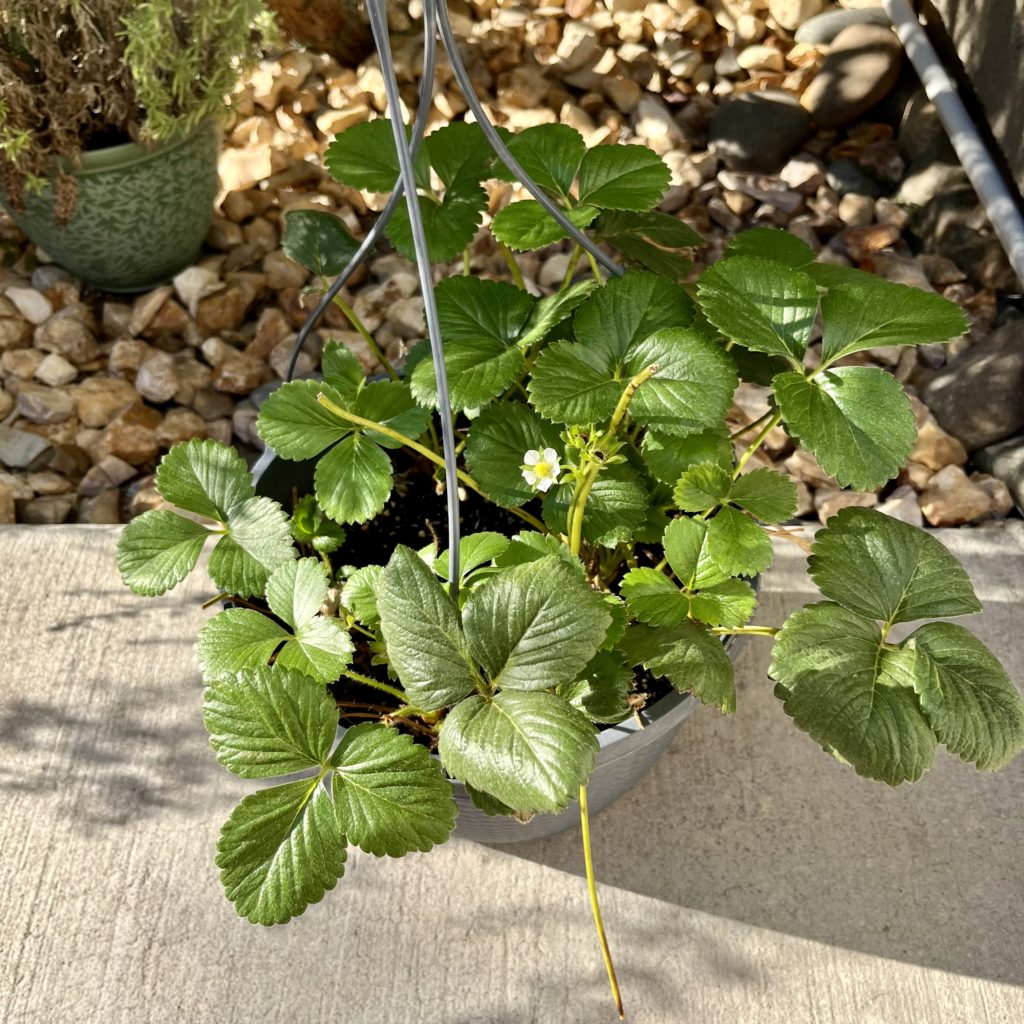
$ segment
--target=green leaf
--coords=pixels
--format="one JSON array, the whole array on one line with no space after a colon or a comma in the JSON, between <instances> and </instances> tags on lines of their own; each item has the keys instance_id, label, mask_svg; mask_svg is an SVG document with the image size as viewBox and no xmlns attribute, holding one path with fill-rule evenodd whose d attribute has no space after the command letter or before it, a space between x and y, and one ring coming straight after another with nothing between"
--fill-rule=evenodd
<instances>
[{"instance_id":1,"label":"green leaf","mask_svg":"<svg viewBox=\"0 0 1024 1024\"><path fill-rule=\"evenodd\" d=\"M208 563L209 575L219 589L243 597L261 595L270 576L279 567L295 558L296 554L291 537L288 517L277 503L268 498L258 496L249 499L231 511L226 524L226 533L214 547Z\"/></svg>"},{"instance_id":2,"label":"green leaf","mask_svg":"<svg viewBox=\"0 0 1024 1024\"><path fill-rule=\"evenodd\" d=\"M808 380L798 373L782 373L773 380L773 390L788 429L817 460L823 469L843 486L862 491L876 489L898 473L907 460L916 439L916 422L910 403L898 380L879 367L847 366L828 370L817 379Z\"/></svg>"},{"instance_id":3,"label":"green leaf","mask_svg":"<svg viewBox=\"0 0 1024 1024\"><path fill-rule=\"evenodd\" d=\"M450 262L472 242L488 204L487 194L479 184L461 178L447 188L440 204L430 197L418 197L420 211L423 221L431 264ZM387 228L387 237L399 252L412 262L417 260L407 206L403 203L397 207Z\"/></svg>"},{"instance_id":4,"label":"green leaf","mask_svg":"<svg viewBox=\"0 0 1024 1024\"><path fill-rule=\"evenodd\" d=\"M296 629L294 637L288 640L278 655L276 664L291 668L326 683L336 681L351 661L354 647L343 623L337 619L318 615Z\"/></svg>"},{"instance_id":5,"label":"green leaf","mask_svg":"<svg viewBox=\"0 0 1024 1024\"><path fill-rule=\"evenodd\" d=\"M903 781L916 781L932 764L936 739L912 689L894 684L883 670L882 635L877 623L830 602L809 605L790 616L776 639L769 674L782 685L776 692L784 700L784 709L800 729L853 765L858 774L896 785Z\"/></svg>"},{"instance_id":6,"label":"green leaf","mask_svg":"<svg viewBox=\"0 0 1024 1024\"><path fill-rule=\"evenodd\" d=\"M476 789L468 784L463 784L474 806L490 817L516 815L515 811L489 794Z\"/></svg>"},{"instance_id":7,"label":"green leaf","mask_svg":"<svg viewBox=\"0 0 1024 1024\"><path fill-rule=\"evenodd\" d=\"M384 570L382 566L372 565L356 569L346 581L341 593L341 604L350 611L357 621L371 629L375 629L379 624L380 619L376 601L376 592L382 574Z\"/></svg>"},{"instance_id":8,"label":"green leaf","mask_svg":"<svg viewBox=\"0 0 1024 1024\"><path fill-rule=\"evenodd\" d=\"M504 391L519 378L523 368L523 358L517 343L528 324L535 305L534 297L510 284L466 276L447 278L437 286L436 292L452 408L457 410L479 408ZM411 375L412 392L421 404L436 407L438 400L433 361L425 360L417 365Z\"/></svg>"},{"instance_id":9,"label":"green leaf","mask_svg":"<svg viewBox=\"0 0 1024 1024\"><path fill-rule=\"evenodd\" d=\"M524 564L552 555L560 557L582 579L586 578L584 567L578 558L572 554L567 546L551 535L525 531L516 534L503 552L495 558L496 566L503 568Z\"/></svg>"},{"instance_id":10,"label":"green leaf","mask_svg":"<svg viewBox=\"0 0 1024 1024\"><path fill-rule=\"evenodd\" d=\"M913 653L914 688L919 692L924 711L937 738L953 753L985 770L996 770L1005 766L1024 748L1024 702L1000 663L978 639L961 626L949 623L930 623L920 627L902 643L901 650Z\"/></svg>"},{"instance_id":11,"label":"green leaf","mask_svg":"<svg viewBox=\"0 0 1024 1024\"><path fill-rule=\"evenodd\" d=\"M728 714L736 710L736 696L733 666L720 640L701 625L690 620L685 620L671 628L636 625L629 627L621 646L633 664L641 664L656 676L664 676L679 692L690 692L703 703L715 707Z\"/></svg>"},{"instance_id":12,"label":"green leaf","mask_svg":"<svg viewBox=\"0 0 1024 1024\"><path fill-rule=\"evenodd\" d=\"M485 531L460 538L459 547L459 564L460 576L463 580L473 570L499 557L509 545L510 541L508 537L495 532ZM444 579L449 580L449 553L447 549L440 553L433 566L434 572Z\"/></svg>"},{"instance_id":13,"label":"green leaf","mask_svg":"<svg viewBox=\"0 0 1024 1024\"><path fill-rule=\"evenodd\" d=\"M325 345L321 361L321 367L325 380L343 399L344 404L355 400L356 394L363 384L365 377L362 367L355 355L343 345L334 341L328 341Z\"/></svg>"},{"instance_id":14,"label":"green leaf","mask_svg":"<svg viewBox=\"0 0 1024 1024\"><path fill-rule=\"evenodd\" d=\"M325 211L309 210L289 210L284 215L284 229L282 237L282 248L288 257L321 278L333 277L341 273L358 251L359 244L343 225L338 217Z\"/></svg>"},{"instance_id":15,"label":"green leaf","mask_svg":"<svg viewBox=\"0 0 1024 1024\"><path fill-rule=\"evenodd\" d=\"M534 365L528 388L531 401L539 413L547 418L561 423L582 425L603 423L610 418L627 382L615 379L614 368L606 354L584 345L567 341L559 341L545 348Z\"/></svg>"},{"instance_id":16,"label":"green leaf","mask_svg":"<svg viewBox=\"0 0 1024 1024\"><path fill-rule=\"evenodd\" d=\"M270 395L260 408L257 424L258 433L265 443L281 458L298 461L314 458L330 445L352 432L352 425L336 416L319 403L317 396L321 393L343 409L348 403L341 393L335 391L330 385L311 380L301 380L283 384Z\"/></svg>"},{"instance_id":17,"label":"green leaf","mask_svg":"<svg viewBox=\"0 0 1024 1024\"><path fill-rule=\"evenodd\" d=\"M727 337L748 348L771 355L785 356L800 364L811 337L818 304L817 286L805 273L760 257L736 256L719 261L703 273L698 284L699 303L707 318Z\"/></svg>"},{"instance_id":18,"label":"green leaf","mask_svg":"<svg viewBox=\"0 0 1024 1024\"><path fill-rule=\"evenodd\" d=\"M764 529L737 509L727 506L720 510L708 523L707 548L710 557L721 570L729 575L753 576L767 569L772 557L771 541Z\"/></svg>"},{"instance_id":19,"label":"green leaf","mask_svg":"<svg viewBox=\"0 0 1024 1024\"><path fill-rule=\"evenodd\" d=\"M399 178L400 170L391 123L386 117L352 126L335 137L326 150L325 165L333 177L343 184L373 192L391 192ZM430 180L427 152L425 146L418 156L415 166L415 178L420 187L429 188Z\"/></svg>"},{"instance_id":20,"label":"green leaf","mask_svg":"<svg viewBox=\"0 0 1024 1024\"><path fill-rule=\"evenodd\" d=\"M601 596L560 559L552 557L504 570L473 589L463 611L463 625L471 656L485 671L493 687L521 690L549 689L574 680L581 664L585 664L598 652L612 620Z\"/></svg>"},{"instance_id":21,"label":"green leaf","mask_svg":"<svg viewBox=\"0 0 1024 1024\"><path fill-rule=\"evenodd\" d=\"M738 579L730 579L694 593L689 600L691 617L709 625L735 628L743 625L752 617L757 605L757 597L755 591L746 581Z\"/></svg>"},{"instance_id":22,"label":"green leaf","mask_svg":"<svg viewBox=\"0 0 1024 1024\"><path fill-rule=\"evenodd\" d=\"M732 474L720 464L706 462L693 465L684 471L674 489L674 500L680 510L695 512L704 512L727 502L733 485Z\"/></svg>"},{"instance_id":23,"label":"green leaf","mask_svg":"<svg viewBox=\"0 0 1024 1024\"><path fill-rule=\"evenodd\" d=\"M498 241L516 251L530 251L539 249L567 238L569 234L536 200L522 200L510 204L495 214L491 226L492 233ZM578 228L582 230L590 225L598 215L598 209L593 206L586 205L562 210L567 218Z\"/></svg>"},{"instance_id":24,"label":"green leaf","mask_svg":"<svg viewBox=\"0 0 1024 1024\"><path fill-rule=\"evenodd\" d=\"M596 282L589 280L583 280L572 285L567 289L542 298L534 306L529 320L517 343L522 351L526 351L544 338L558 325L570 316L596 287Z\"/></svg>"},{"instance_id":25,"label":"green leaf","mask_svg":"<svg viewBox=\"0 0 1024 1024\"><path fill-rule=\"evenodd\" d=\"M171 589L183 580L195 567L209 532L205 526L184 518L169 510L151 510L130 521L119 538L117 549L117 562L123 581L135 593L148 596L157 596Z\"/></svg>"},{"instance_id":26,"label":"green leaf","mask_svg":"<svg viewBox=\"0 0 1024 1024\"><path fill-rule=\"evenodd\" d=\"M314 495L304 495L296 504L290 522L291 535L298 543L311 547L319 553L330 554L338 550L344 542L346 535L344 529L324 515L317 504Z\"/></svg>"},{"instance_id":27,"label":"green leaf","mask_svg":"<svg viewBox=\"0 0 1024 1024\"><path fill-rule=\"evenodd\" d=\"M484 410L471 426L466 447L466 461L470 471L488 497L497 504L506 508L519 507L534 497L536 492L523 478L521 470L525 453L529 450L542 450L548 446L560 451L564 448L556 426L542 419L527 404L503 403Z\"/></svg>"},{"instance_id":28,"label":"green leaf","mask_svg":"<svg viewBox=\"0 0 1024 1024\"><path fill-rule=\"evenodd\" d=\"M716 586L729 578L729 573L719 568L708 552L708 520L683 516L672 520L664 531L663 544L666 560L683 587L688 590L703 589Z\"/></svg>"},{"instance_id":29,"label":"green leaf","mask_svg":"<svg viewBox=\"0 0 1024 1024\"><path fill-rule=\"evenodd\" d=\"M165 500L178 507L207 518L223 522L227 520L230 513L255 493L247 465L234 449L215 441L195 439L174 446L160 462L156 475L157 490Z\"/></svg>"},{"instance_id":30,"label":"green leaf","mask_svg":"<svg viewBox=\"0 0 1024 1024\"><path fill-rule=\"evenodd\" d=\"M766 258L795 269L804 269L815 262L816 256L814 250L804 242L787 231L779 229L759 227L737 233L729 242L726 249L726 256L748 256Z\"/></svg>"},{"instance_id":31,"label":"green leaf","mask_svg":"<svg viewBox=\"0 0 1024 1024\"><path fill-rule=\"evenodd\" d=\"M967 332L969 322L960 307L939 295L891 282L882 282L869 286L842 286L831 289L822 299L822 363L829 363L857 351L889 346L943 342Z\"/></svg>"},{"instance_id":32,"label":"green leaf","mask_svg":"<svg viewBox=\"0 0 1024 1024\"><path fill-rule=\"evenodd\" d=\"M851 610L889 624L926 618L972 614L982 610L967 574L955 557L933 536L875 510L846 508L830 519L826 528L816 535L808 566L815 583L825 596Z\"/></svg>"},{"instance_id":33,"label":"green leaf","mask_svg":"<svg viewBox=\"0 0 1024 1024\"><path fill-rule=\"evenodd\" d=\"M343 874L347 848L331 798L316 779L305 779L259 791L241 800L221 830L216 859L227 898L234 903L239 914L254 923L268 925L282 923L301 913L309 904L318 902Z\"/></svg>"},{"instance_id":34,"label":"green leaf","mask_svg":"<svg viewBox=\"0 0 1024 1024\"><path fill-rule=\"evenodd\" d=\"M497 693L491 700L475 695L459 703L447 714L439 733L438 751L443 765L451 775L492 796L520 813L561 811L576 794L591 772L598 748L595 726L563 697L547 692L510 690Z\"/></svg>"},{"instance_id":35,"label":"green leaf","mask_svg":"<svg viewBox=\"0 0 1024 1024\"><path fill-rule=\"evenodd\" d=\"M607 282L605 286L594 290L577 311L574 320L574 331L578 341L607 354L609 365L621 364L633 348L662 329L688 327L693 320L693 304L683 288L648 272L629 272Z\"/></svg>"},{"instance_id":36,"label":"green leaf","mask_svg":"<svg viewBox=\"0 0 1024 1024\"><path fill-rule=\"evenodd\" d=\"M604 724L616 724L628 718L633 711L628 699L634 674L623 665L617 656L608 651L600 651L587 665L576 681L560 685L556 692L584 714L592 721Z\"/></svg>"},{"instance_id":37,"label":"green leaf","mask_svg":"<svg viewBox=\"0 0 1024 1024\"><path fill-rule=\"evenodd\" d=\"M367 384L357 395L352 410L355 414L390 428L415 440L426 431L431 415L429 410L417 404L413 397L408 384L398 381L378 381ZM381 446L394 449L402 447L402 443L387 435L371 429L366 429L366 437Z\"/></svg>"},{"instance_id":38,"label":"green leaf","mask_svg":"<svg viewBox=\"0 0 1024 1024\"><path fill-rule=\"evenodd\" d=\"M309 621L317 615L327 596L328 583L324 567L317 558L303 558L285 565L276 571L267 583L266 598L271 611L293 629Z\"/></svg>"},{"instance_id":39,"label":"green leaf","mask_svg":"<svg viewBox=\"0 0 1024 1024\"><path fill-rule=\"evenodd\" d=\"M627 464L615 464L600 473L592 487L585 510L583 524L583 537L586 541L610 547L629 541L644 522L648 512L649 498L647 490L638 474ZM565 532L567 515L574 491L574 485L570 482L552 488L546 496L543 507L544 523L555 532Z\"/></svg>"},{"instance_id":40,"label":"green leaf","mask_svg":"<svg viewBox=\"0 0 1024 1024\"><path fill-rule=\"evenodd\" d=\"M481 182L494 175L492 167L496 159L479 124L474 122L452 122L433 131L427 136L424 143L429 157L430 164L446 187L450 187L457 181Z\"/></svg>"},{"instance_id":41,"label":"green leaf","mask_svg":"<svg viewBox=\"0 0 1024 1024\"><path fill-rule=\"evenodd\" d=\"M368 723L347 729L330 761L334 767L333 794L340 826L350 842L372 855L398 857L413 851L425 852L446 840L454 827L457 808L452 795L452 783L445 778L440 765L425 747L415 743L411 736L379 723Z\"/></svg>"},{"instance_id":42,"label":"green leaf","mask_svg":"<svg viewBox=\"0 0 1024 1024\"><path fill-rule=\"evenodd\" d=\"M669 168L659 156L645 146L635 145L603 145L588 150L583 157L579 172L579 201L602 209L646 211L657 205L668 187L671 175Z\"/></svg>"},{"instance_id":43,"label":"green leaf","mask_svg":"<svg viewBox=\"0 0 1024 1024\"><path fill-rule=\"evenodd\" d=\"M267 667L274 653L291 634L266 615L253 609L231 608L216 615L201 628L195 644L195 654L206 681L232 679L239 673Z\"/></svg>"},{"instance_id":44,"label":"green leaf","mask_svg":"<svg viewBox=\"0 0 1024 1024\"><path fill-rule=\"evenodd\" d=\"M660 482L674 486L686 470L699 463L714 463L726 468L731 467L733 460L733 449L727 431L724 427L717 427L682 438L651 430L645 432L641 446L641 454L648 469Z\"/></svg>"},{"instance_id":45,"label":"green leaf","mask_svg":"<svg viewBox=\"0 0 1024 1024\"><path fill-rule=\"evenodd\" d=\"M381 576L377 591L377 603L382 632L390 660L413 704L426 711L439 709L454 703L472 691L481 679L471 658L456 607L433 573L411 549L399 544Z\"/></svg>"},{"instance_id":46,"label":"green leaf","mask_svg":"<svg viewBox=\"0 0 1024 1024\"><path fill-rule=\"evenodd\" d=\"M733 484L729 494L729 501L749 512L761 521L771 524L780 523L794 516L797 506L797 485L787 476L767 468L758 468L737 478Z\"/></svg>"},{"instance_id":47,"label":"green leaf","mask_svg":"<svg viewBox=\"0 0 1024 1024\"><path fill-rule=\"evenodd\" d=\"M660 571L646 566L629 570L620 585L620 593L626 601L630 616L641 622L659 626L676 626L687 618L689 610L689 602L686 596Z\"/></svg>"},{"instance_id":48,"label":"green leaf","mask_svg":"<svg viewBox=\"0 0 1024 1024\"><path fill-rule=\"evenodd\" d=\"M623 212L607 210L602 212L594 227L598 239L611 245L626 259L671 281L678 282L686 276L692 265L691 259L680 252L705 245L704 240L686 224L674 217L660 212Z\"/></svg>"},{"instance_id":49,"label":"green leaf","mask_svg":"<svg viewBox=\"0 0 1024 1024\"><path fill-rule=\"evenodd\" d=\"M316 500L330 517L342 523L359 523L376 516L384 507L392 491L392 469L390 460L376 443L363 434L351 434L318 461L315 473Z\"/></svg>"},{"instance_id":50,"label":"green leaf","mask_svg":"<svg viewBox=\"0 0 1024 1024\"><path fill-rule=\"evenodd\" d=\"M287 775L326 763L334 743L338 725L338 711L334 700L321 684L299 674L276 667L248 672L244 677L233 677L211 685L204 691L203 720L218 762L237 776L254 779Z\"/></svg>"},{"instance_id":51,"label":"green leaf","mask_svg":"<svg viewBox=\"0 0 1024 1024\"><path fill-rule=\"evenodd\" d=\"M546 124L528 128L511 136L507 142L510 151L526 173L544 189L563 199L567 199L586 150L585 142L579 132L569 126L558 124Z\"/></svg>"}]
</instances>

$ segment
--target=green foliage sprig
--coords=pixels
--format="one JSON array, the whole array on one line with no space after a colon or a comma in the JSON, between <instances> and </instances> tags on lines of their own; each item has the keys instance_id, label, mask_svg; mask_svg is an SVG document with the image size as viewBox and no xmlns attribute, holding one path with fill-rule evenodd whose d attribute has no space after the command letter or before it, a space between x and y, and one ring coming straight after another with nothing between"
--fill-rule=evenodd
<instances>
[{"instance_id":1,"label":"green foliage sprig","mask_svg":"<svg viewBox=\"0 0 1024 1024\"><path fill-rule=\"evenodd\" d=\"M1001 768L1024 746L1024 704L996 659L964 627L940 620L981 610L966 573L935 538L873 510L845 509L816 534L808 569L822 596L775 627L749 624L758 603L750 580L771 564L773 539L797 510L796 484L756 459L770 432L780 426L843 485L875 490L899 472L916 438L910 402L895 377L856 358L865 348L944 341L965 331L964 314L941 297L815 262L813 251L783 231L743 232L693 286L683 283L698 236L655 208L670 178L660 158L637 146L610 146L588 151L575 131L552 124L507 139L516 157L575 222L616 247L630 268L618 279L574 281L580 247L559 290L540 299L526 290L510 252L511 284L460 274L439 282L437 300L462 463L458 482L478 500L518 517L525 528L463 537L458 602L451 597L448 552L399 544L384 565L361 564L354 527L386 514L410 459L446 487L436 435L437 391L433 365L420 345L391 381L367 380L352 354L332 343L324 350L323 379L282 384L259 411L260 436L285 460L316 460L313 496L303 496L291 516L254 492L239 462L210 440L179 446L164 459L156 482L165 499L218 524L212 529L164 510L147 513L126 527L119 555L126 582L140 593L161 593L191 570L208 532L223 535L209 562L217 588L249 602L220 612L202 629L196 650L207 680L206 721L218 759L244 777L307 776L246 797L224 827L218 853L225 890L242 914L262 924L285 920L320 898L342 872L346 843L393 857L443 841L453 827L452 779L488 814L556 813L579 793L594 764L599 726L634 714L633 676L640 670L728 714L736 709L736 687L722 638L743 633L773 638L775 692L792 723L858 773L893 785L921 778L939 745L983 769ZM416 175L434 260L452 260L472 241L485 209L484 180L507 176L471 125L452 125L428 136ZM389 126L378 120L346 131L329 148L328 167L347 186L383 191L398 177ZM356 244L330 213L298 211L286 216L286 251L321 277L337 272ZM563 237L538 204L524 200L499 211L490 230L507 251L538 248ZM771 382L771 412L730 436L725 419L740 378ZM389 231L396 248L409 253L408 222L398 218ZM367 723L347 728L333 750L335 726L352 710ZM908 638L892 639L895 624L923 621Z\"/></svg>"}]
</instances>

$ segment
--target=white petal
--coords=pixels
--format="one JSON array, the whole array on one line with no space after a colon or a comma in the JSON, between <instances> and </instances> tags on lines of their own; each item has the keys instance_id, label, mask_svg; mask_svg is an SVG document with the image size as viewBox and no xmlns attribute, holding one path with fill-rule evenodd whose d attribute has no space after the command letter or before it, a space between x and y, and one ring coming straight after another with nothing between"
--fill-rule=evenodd
<instances>
[{"instance_id":1,"label":"white petal","mask_svg":"<svg viewBox=\"0 0 1024 1024\"><path fill-rule=\"evenodd\" d=\"M527 484L533 487L538 486L539 479L537 474L531 470L527 469L523 469L522 474Z\"/></svg>"},{"instance_id":2,"label":"white petal","mask_svg":"<svg viewBox=\"0 0 1024 1024\"><path fill-rule=\"evenodd\" d=\"M543 452L544 460L557 466L559 461L559 456L557 451L552 448L545 448Z\"/></svg>"},{"instance_id":3,"label":"white petal","mask_svg":"<svg viewBox=\"0 0 1024 1024\"><path fill-rule=\"evenodd\" d=\"M555 482L553 477L548 476L536 481L535 485L540 492L547 492L553 484Z\"/></svg>"},{"instance_id":4,"label":"white petal","mask_svg":"<svg viewBox=\"0 0 1024 1024\"><path fill-rule=\"evenodd\" d=\"M523 461L525 465L534 465L541 460L540 452L536 450L529 450L524 454Z\"/></svg>"}]
</instances>

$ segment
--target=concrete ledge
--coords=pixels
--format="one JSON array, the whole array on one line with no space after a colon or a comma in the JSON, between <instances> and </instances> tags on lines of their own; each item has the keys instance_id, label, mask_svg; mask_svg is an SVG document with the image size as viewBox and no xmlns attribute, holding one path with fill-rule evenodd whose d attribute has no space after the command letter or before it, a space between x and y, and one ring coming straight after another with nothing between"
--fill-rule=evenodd
<instances>
[{"instance_id":1,"label":"concrete ledge","mask_svg":"<svg viewBox=\"0 0 1024 1024\"><path fill-rule=\"evenodd\" d=\"M337 889L290 926L263 930L239 921L220 893L212 852L220 822L250 785L219 769L207 748L199 716L200 684L190 651L208 591L199 579L163 600L136 599L120 585L113 563L116 527L14 527L0 530L4 669L0 679L0 1021L146 1024L346 1021L352 1024L591 1024L614 1019L588 914L577 835L496 850L461 842L395 863L356 854ZM631 1020L637 1024L969 1024L1024 1020L1024 918L1020 913L1024 762L997 776L983 775L945 755L922 784L893 791L864 781L824 756L786 721L765 678L768 646L750 643L740 658L740 710L731 721L702 710L647 780L594 823L605 915ZM1018 680L1024 679L1022 524L937 534L967 564L986 609L969 623ZM812 592L798 550L786 547L764 583L760 621L777 623Z\"/></svg>"}]
</instances>

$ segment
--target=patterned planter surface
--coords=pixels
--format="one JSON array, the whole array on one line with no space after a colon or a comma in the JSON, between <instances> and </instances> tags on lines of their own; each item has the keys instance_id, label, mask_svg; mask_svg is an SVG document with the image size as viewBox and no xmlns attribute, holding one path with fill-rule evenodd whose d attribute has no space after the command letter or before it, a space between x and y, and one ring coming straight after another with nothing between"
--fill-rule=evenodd
<instances>
[{"instance_id":1,"label":"patterned planter surface","mask_svg":"<svg viewBox=\"0 0 1024 1024\"><path fill-rule=\"evenodd\" d=\"M47 186L39 195L25 195L24 211L15 211L3 203L19 227L51 258L89 284L111 292L141 292L163 282L194 261L211 224L218 187L217 165L220 137L216 125L206 123L183 138L150 147L133 143L86 152L77 175L79 192L76 210L65 228L54 223L52 190Z\"/></svg>"}]
</instances>

